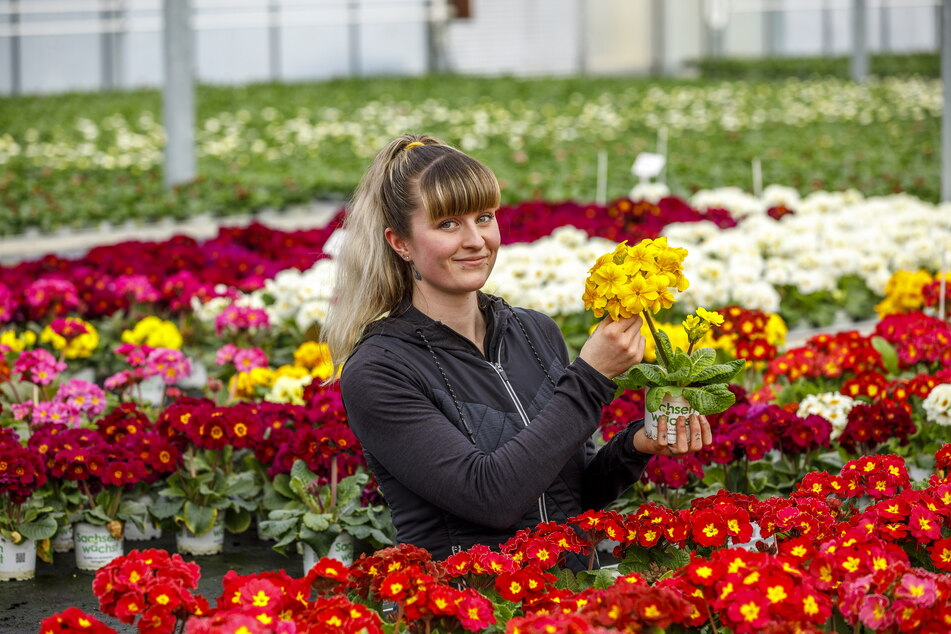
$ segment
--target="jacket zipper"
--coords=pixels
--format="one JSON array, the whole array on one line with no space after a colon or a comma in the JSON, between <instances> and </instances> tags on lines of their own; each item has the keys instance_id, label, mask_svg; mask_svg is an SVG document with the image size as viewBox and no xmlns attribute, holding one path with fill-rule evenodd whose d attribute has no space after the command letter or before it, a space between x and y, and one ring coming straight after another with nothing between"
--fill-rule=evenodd
<instances>
[{"instance_id":1,"label":"jacket zipper","mask_svg":"<svg viewBox=\"0 0 951 634\"><path fill-rule=\"evenodd\" d=\"M500 362L492 361L488 361L500 378L507 392L515 405L525 427L530 424L530 420L511 384ZM549 522L544 491L538 499L538 505L541 522ZM500 342L498 350L497 358L501 359L502 348L504 342Z\"/></svg>"}]
</instances>

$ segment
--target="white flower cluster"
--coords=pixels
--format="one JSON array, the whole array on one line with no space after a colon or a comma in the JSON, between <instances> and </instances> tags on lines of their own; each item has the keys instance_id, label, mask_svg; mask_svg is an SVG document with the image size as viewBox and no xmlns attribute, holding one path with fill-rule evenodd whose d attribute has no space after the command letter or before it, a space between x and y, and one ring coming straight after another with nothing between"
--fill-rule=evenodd
<instances>
[{"instance_id":1,"label":"white flower cluster","mask_svg":"<svg viewBox=\"0 0 951 634\"><path fill-rule=\"evenodd\" d=\"M856 401L849 397L836 392L829 392L815 395L808 395L802 400L796 413L797 417L804 418L813 414L828 420L832 425L833 429L830 436L832 440L838 439L846 428L848 421L848 415Z\"/></svg>"},{"instance_id":2,"label":"white flower cluster","mask_svg":"<svg viewBox=\"0 0 951 634\"><path fill-rule=\"evenodd\" d=\"M791 286L806 294L824 290L835 293L839 278L848 275L859 276L872 291L883 295L887 281L896 270L940 269L942 247L951 241L951 205L936 206L905 194L865 199L857 192L816 192L802 198L786 188L769 187L759 199L732 188L699 192L691 201L698 209L723 208L744 219L736 228L720 230L708 222L669 224L663 231L673 245L686 247L691 252L685 262L685 272L692 286L679 297L685 308L732 303L774 312L780 303L776 287ZM774 220L764 213L780 202L796 212Z\"/></svg>"},{"instance_id":3,"label":"white flower cluster","mask_svg":"<svg viewBox=\"0 0 951 634\"><path fill-rule=\"evenodd\" d=\"M951 426L951 384L941 384L932 389L928 396L923 402L923 407L926 414L926 418L931 422L943 426Z\"/></svg>"},{"instance_id":4,"label":"white flower cluster","mask_svg":"<svg viewBox=\"0 0 951 634\"><path fill-rule=\"evenodd\" d=\"M486 292L503 297L511 304L540 311L550 315L566 315L585 311L582 299L584 284L588 271L598 257L614 249L614 242L601 238L589 238L585 232L572 226L564 226L555 230L551 235L531 243L522 243L503 246L499 250L494 271L485 287Z\"/></svg>"}]
</instances>

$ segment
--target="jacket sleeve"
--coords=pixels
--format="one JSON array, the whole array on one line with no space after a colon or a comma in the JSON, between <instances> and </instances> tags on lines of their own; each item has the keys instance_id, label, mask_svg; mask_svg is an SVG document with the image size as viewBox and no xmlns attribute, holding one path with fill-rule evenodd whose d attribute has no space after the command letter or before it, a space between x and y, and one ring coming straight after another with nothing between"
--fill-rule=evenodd
<instances>
[{"instance_id":1,"label":"jacket sleeve","mask_svg":"<svg viewBox=\"0 0 951 634\"><path fill-rule=\"evenodd\" d=\"M602 375L581 360L572 363L558 380L552 398L529 425L492 453L485 453L469 441L429 399L429 386L422 385L418 374L396 355L366 343L348 360L341 379L341 387L350 425L364 447L390 474L420 497L466 520L501 530L513 526L531 507L556 477L568 460L583 447L597 427L603 402L610 399L614 391Z\"/></svg>"},{"instance_id":2,"label":"jacket sleeve","mask_svg":"<svg viewBox=\"0 0 951 634\"><path fill-rule=\"evenodd\" d=\"M639 479L652 455L639 453L634 449L633 442L634 433L643 426L643 419L631 423L597 451L594 440L589 440L586 444L586 467L582 477L581 505L583 509L600 509L616 499L628 487ZM562 334L557 325L548 317L535 313L536 321L545 331L546 338L555 346L560 348L561 358L567 361L567 351ZM612 394L606 402L614 399ZM603 376L601 381L608 381Z\"/></svg>"},{"instance_id":3,"label":"jacket sleeve","mask_svg":"<svg viewBox=\"0 0 951 634\"><path fill-rule=\"evenodd\" d=\"M599 450L595 451L593 440L589 445L588 460L583 476L581 498L583 509L601 509L621 495L623 491L639 479L652 456L638 452L633 445L633 436L644 424L644 420L638 420L629 424L625 429L618 433Z\"/></svg>"}]
</instances>

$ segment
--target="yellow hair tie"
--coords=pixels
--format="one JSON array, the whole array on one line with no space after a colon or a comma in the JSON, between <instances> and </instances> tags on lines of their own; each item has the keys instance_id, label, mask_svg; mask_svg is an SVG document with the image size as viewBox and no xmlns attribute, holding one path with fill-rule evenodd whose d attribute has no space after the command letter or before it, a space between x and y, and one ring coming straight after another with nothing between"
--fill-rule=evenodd
<instances>
[{"instance_id":1,"label":"yellow hair tie","mask_svg":"<svg viewBox=\"0 0 951 634\"><path fill-rule=\"evenodd\" d=\"M404 149L408 150L416 146L420 146L424 145L423 143L418 141L414 141L406 145Z\"/></svg>"}]
</instances>

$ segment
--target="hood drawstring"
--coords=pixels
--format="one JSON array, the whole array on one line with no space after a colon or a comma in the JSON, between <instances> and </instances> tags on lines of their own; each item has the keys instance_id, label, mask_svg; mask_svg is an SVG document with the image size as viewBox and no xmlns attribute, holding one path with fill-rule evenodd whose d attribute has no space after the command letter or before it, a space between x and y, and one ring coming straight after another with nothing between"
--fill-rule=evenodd
<instances>
[{"instance_id":1,"label":"hood drawstring","mask_svg":"<svg viewBox=\"0 0 951 634\"><path fill-rule=\"evenodd\" d=\"M457 411L460 420L470 441L475 444L474 436L472 431L464 416L462 409L455 394L453 387L439 361L430 343L423 333L422 329L418 328L414 331L423 341L427 347L442 377L451 397Z\"/></svg>"},{"instance_id":2,"label":"hood drawstring","mask_svg":"<svg viewBox=\"0 0 951 634\"><path fill-rule=\"evenodd\" d=\"M509 308L529 346L538 365L542 370L551 386L555 388L555 382L542 362L536 349L523 324L516 311L503 301L504 305Z\"/></svg>"},{"instance_id":3,"label":"hood drawstring","mask_svg":"<svg viewBox=\"0 0 951 634\"><path fill-rule=\"evenodd\" d=\"M416 328L415 333L424 342L432 357L436 366L442 377L457 411L461 423L469 440L475 444L474 435L464 415L451 383L438 359L432 346L424 334L421 328ZM523 323L514 309L502 300L503 305L510 311L529 346L538 365L545 375L550 384L555 388L555 382L541 360L539 355Z\"/></svg>"}]
</instances>

